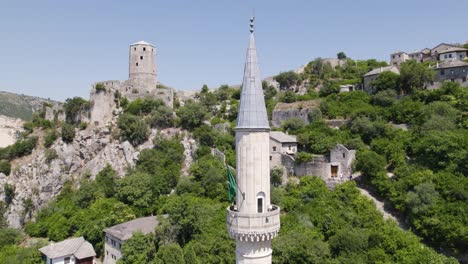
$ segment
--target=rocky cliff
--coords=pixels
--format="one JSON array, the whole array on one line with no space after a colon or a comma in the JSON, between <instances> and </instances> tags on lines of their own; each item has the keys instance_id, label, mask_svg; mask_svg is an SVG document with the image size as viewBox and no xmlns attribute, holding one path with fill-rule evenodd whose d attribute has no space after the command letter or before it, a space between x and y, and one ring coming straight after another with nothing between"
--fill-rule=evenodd
<instances>
[{"instance_id":1,"label":"rocky cliff","mask_svg":"<svg viewBox=\"0 0 468 264\"><path fill-rule=\"evenodd\" d=\"M2 148L12 144L16 141L17 137L17 133L21 131L23 129L23 125L24 121L20 120L22 119L8 117L6 116L0 115L0 148Z\"/></svg>"},{"instance_id":2,"label":"rocky cliff","mask_svg":"<svg viewBox=\"0 0 468 264\"><path fill-rule=\"evenodd\" d=\"M59 194L65 182L70 181L78 187L81 177L89 177L94 178L98 172L108 164L114 168L120 177L124 176L126 168L134 166L141 150L153 147L152 140L158 131L153 130L149 140L136 148L126 141L122 142L113 139L111 131L107 128L90 128L78 132L73 142L68 144L59 139L47 150L41 146L41 141L31 155L12 161L12 173L8 177L0 173L0 186L7 184L14 186L14 198L8 208L6 217L11 227L20 228L29 217ZM191 164L195 143L189 136L185 135L182 143L185 149L186 160L183 171L187 171ZM159 132L166 136L172 136L178 133L187 134L177 129L167 129ZM31 211L25 210L25 201L30 198L33 205ZM0 199L4 200L6 191L3 187L0 191ZM55 158L51 159L51 155L55 151Z\"/></svg>"}]
</instances>

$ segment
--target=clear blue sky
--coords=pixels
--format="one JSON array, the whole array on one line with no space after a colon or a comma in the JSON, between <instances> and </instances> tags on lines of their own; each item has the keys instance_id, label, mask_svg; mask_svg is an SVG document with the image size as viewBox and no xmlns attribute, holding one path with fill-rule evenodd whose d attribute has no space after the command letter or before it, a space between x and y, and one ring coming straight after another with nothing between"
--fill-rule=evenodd
<instances>
[{"instance_id":1,"label":"clear blue sky","mask_svg":"<svg viewBox=\"0 0 468 264\"><path fill-rule=\"evenodd\" d=\"M383 1L379 0L287 0L185 0L156 1L90 0L69 1L57 0L0 0L0 90L26 94L61 100L74 96L88 97L90 84L96 81L113 79L124 80L128 77L128 44L144 39L157 47L158 78L163 83L179 89L198 89L205 83L214 88L224 83L237 84L241 82L245 52L248 40L248 20L253 8L256 14L256 40L263 77L299 67L315 57L335 57L337 52L343 51L350 57L360 59L375 58L388 61L389 53L398 49L410 51L426 47L432 47L441 42L463 42L468 40L468 1L464 0L404 0Z\"/></svg>"}]
</instances>

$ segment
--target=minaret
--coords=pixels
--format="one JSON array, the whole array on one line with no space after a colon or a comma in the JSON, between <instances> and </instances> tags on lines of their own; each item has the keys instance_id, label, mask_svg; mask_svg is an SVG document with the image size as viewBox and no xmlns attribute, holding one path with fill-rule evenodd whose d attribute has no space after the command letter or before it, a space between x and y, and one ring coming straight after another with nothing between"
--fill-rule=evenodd
<instances>
[{"instance_id":1,"label":"minaret","mask_svg":"<svg viewBox=\"0 0 468 264\"><path fill-rule=\"evenodd\" d=\"M236 176L237 186L236 203L227 209L227 227L232 238L236 240L236 263L248 263L263 264L272 262L272 253L271 240L277 236L280 226L280 207L270 204L270 179L269 156L269 133L270 129L268 121L258 64L254 36L254 20L253 16L250 20L250 36L246 59L240 103L236 129Z\"/></svg>"}]
</instances>

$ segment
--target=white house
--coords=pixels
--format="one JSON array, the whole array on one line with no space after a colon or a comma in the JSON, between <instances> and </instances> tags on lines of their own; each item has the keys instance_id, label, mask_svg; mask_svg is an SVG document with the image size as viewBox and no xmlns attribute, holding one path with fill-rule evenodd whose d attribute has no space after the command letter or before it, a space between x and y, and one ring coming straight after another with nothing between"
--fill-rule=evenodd
<instances>
[{"instance_id":1,"label":"white house","mask_svg":"<svg viewBox=\"0 0 468 264\"><path fill-rule=\"evenodd\" d=\"M140 232L146 234L153 233L156 227L159 223L156 216L149 216L136 219L117 225L104 229L105 235L104 258L104 264L115 264L118 259L122 258L122 247L125 242L132 237L135 232Z\"/></svg>"},{"instance_id":2,"label":"white house","mask_svg":"<svg viewBox=\"0 0 468 264\"><path fill-rule=\"evenodd\" d=\"M46 258L46 264L95 264L96 262L95 258L96 254L92 245L82 237L68 239L57 243L52 243L45 247L40 248L39 250Z\"/></svg>"}]
</instances>

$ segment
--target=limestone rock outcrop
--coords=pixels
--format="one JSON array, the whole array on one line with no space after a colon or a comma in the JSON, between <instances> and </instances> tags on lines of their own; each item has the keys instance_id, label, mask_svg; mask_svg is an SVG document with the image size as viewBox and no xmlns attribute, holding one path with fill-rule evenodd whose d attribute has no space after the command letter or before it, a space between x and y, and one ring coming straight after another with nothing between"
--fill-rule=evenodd
<instances>
[{"instance_id":1,"label":"limestone rock outcrop","mask_svg":"<svg viewBox=\"0 0 468 264\"><path fill-rule=\"evenodd\" d=\"M42 147L36 148L31 155L12 161L12 173L8 177L0 173L0 186L10 185L14 187L14 197L5 215L10 226L17 228L21 228L27 219L34 216L35 212L46 205L59 194L63 187L65 182L70 181L77 187L82 176L93 178L109 163L121 178L125 175L126 168L134 166L141 150L153 147L152 139L159 132L166 136L171 136L182 132L176 129L159 131L152 130L149 140L136 148L127 141L121 142L114 140L110 128L89 128L78 132L73 142L68 144L59 139L47 150ZM185 150L186 157L183 171L187 172L193 160L192 156L195 150L195 141L186 134L182 140ZM30 198L34 206L31 211L25 212L24 201ZM47 161L47 151L55 151L57 155L55 159ZM0 200L5 200L5 193L4 188L0 188Z\"/></svg>"}]
</instances>

